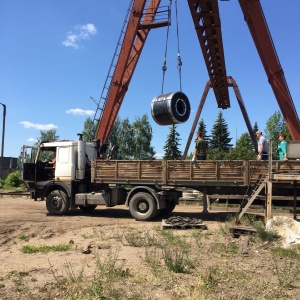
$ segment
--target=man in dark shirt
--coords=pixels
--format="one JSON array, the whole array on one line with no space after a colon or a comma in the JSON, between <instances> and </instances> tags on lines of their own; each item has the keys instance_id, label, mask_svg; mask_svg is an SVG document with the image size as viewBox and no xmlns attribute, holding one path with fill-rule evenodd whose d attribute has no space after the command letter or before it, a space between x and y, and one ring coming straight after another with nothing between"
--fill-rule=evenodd
<instances>
[{"instance_id":1,"label":"man in dark shirt","mask_svg":"<svg viewBox=\"0 0 300 300\"><path fill-rule=\"evenodd\" d=\"M197 159L198 160L206 160L208 150L207 143L202 137L202 135L199 131L197 134L197 138L195 147L194 152L193 161Z\"/></svg>"}]
</instances>

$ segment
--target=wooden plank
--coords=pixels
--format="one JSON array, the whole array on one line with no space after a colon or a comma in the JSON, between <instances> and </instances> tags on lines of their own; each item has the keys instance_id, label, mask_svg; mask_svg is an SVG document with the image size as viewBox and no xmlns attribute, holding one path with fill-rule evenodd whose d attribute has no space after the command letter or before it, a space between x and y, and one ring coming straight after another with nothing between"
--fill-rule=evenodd
<instances>
[{"instance_id":1,"label":"wooden plank","mask_svg":"<svg viewBox=\"0 0 300 300\"><path fill-rule=\"evenodd\" d=\"M224 184L241 185L247 186L249 182L253 186L261 174L268 174L268 162L266 161L230 161L198 161L194 162L187 160L183 161L147 160L104 160L98 159L92 162L92 172L93 182L112 182L116 179L119 182L139 181L144 182L153 182L159 184L182 185L187 184L187 186L192 185L194 182L202 185L206 183L209 184L219 183L220 185ZM299 180L300 168L300 161L274 161L272 165L272 171L280 172L282 174L274 174L276 180ZM299 172L295 175L291 175L292 172ZM285 176L282 172L290 174Z\"/></svg>"}]
</instances>

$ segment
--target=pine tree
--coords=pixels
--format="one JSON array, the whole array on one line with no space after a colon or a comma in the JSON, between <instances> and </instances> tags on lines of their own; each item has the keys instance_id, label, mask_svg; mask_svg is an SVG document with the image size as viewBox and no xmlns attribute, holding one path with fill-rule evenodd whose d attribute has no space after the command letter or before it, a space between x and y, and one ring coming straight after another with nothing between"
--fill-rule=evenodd
<instances>
[{"instance_id":1,"label":"pine tree","mask_svg":"<svg viewBox=\"0 0 300 300\"><path fill-rule=\"evenodd\" d=\"M259 128L257 122L255 122L252 130L253 130L254 134L259 130Z\"/></svg>"},{"instance_id":2,"label":"pine tree","mask_svg":"<svg viewBox=\"0 0 300 300\"><path fill-rule=\"evenodd\" d=\"M209 146L210 138L207 134L206 125L207 124L205 124L203 119L201 119L199 123L197 132L200 132L202 137L202 138L206 140Z\"/></svg>"},{"instance_id":3,"label":"pine tree","mask_svg":"<svg viewBox=\"0 0 300 300\"><path fill-rule=\"evenodd\" d=\"M232 144L230 144L232 138L229 137L228 126L225 120L221 111L220 111L214 124L211 133L211 137L209 151L209 158L217 160L218 159L224 159L226 154L227 154L232 147Z\"/></svg>"},{"instance_id":4,"label":"pine tree","mask_svg":"<svg viewBox=\"0 0 300 300\"><path fill-rule=\"evenodd\" d=\"M208 137L207 135L206 124L205 124L203 119L201 119L198 125L198 129L197 132L201 132L202 136L202 138L206 139L206 141Z\"/></svg>"},{"instance_id":5,"label":"pine tree","mask_svg":"<svg viewBox=\"0 0 300 300\"><path fill-rule=\"evenodd\" d=\"M166 142L164 147L165 153L163 159L170 160L177 160L182 158L182 153L178 148L180 144L179 143L180 137L179 139L179 134L176 130L176 125L172 125L170 128L170 133L168 134Z\"/></svg>"}]
</instances>

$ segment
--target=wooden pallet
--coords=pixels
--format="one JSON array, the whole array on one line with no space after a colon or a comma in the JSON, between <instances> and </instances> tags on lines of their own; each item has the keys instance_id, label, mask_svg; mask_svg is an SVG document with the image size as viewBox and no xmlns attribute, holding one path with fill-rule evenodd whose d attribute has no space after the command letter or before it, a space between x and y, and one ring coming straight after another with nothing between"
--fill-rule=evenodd
<instances>
[{"instance_id":1,"label":"wooden pallet","mask_svg":"<svg viewBox=\"0 0 300 300\"><path fill-rule=\"evenodd\" d=\"M182 224L178 223L171 224L167 223L166 222L167 219L162 219L162 229L182 229L180 230L189 229L199 229L206 230L208 229L206 225L202 223L191 224L191 223Z\"/></svg>"},{"instance_id":2,"label":"wooden pallet","mask_svg":"<svg viewBox=\"0 0 300 300\"><path fill-rule=\"evenodd\" d=\"M256 233L257 232L256 229L250 226L237 225L229 228L229 232L235 237L238 237L242 235L251 235Z\"/></svg>"}]
</instances>

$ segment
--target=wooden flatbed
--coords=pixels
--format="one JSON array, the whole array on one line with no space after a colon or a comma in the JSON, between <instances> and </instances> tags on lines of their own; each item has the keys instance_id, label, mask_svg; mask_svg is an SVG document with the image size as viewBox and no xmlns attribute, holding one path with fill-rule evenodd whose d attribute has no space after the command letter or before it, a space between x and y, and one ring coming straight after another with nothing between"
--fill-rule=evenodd
<instances>
[{"instance_id":1,"label":"wooden flatbed","mask_svg":"<svg viewBox=\"0 0 300 300\"><path fill-rule=\"evenodd\" d=\"M201 191L204 187L209 188L212 193L220 193L220 189L225 193L233 194L235 190L244 189L254 185L261 175L267 176L269 171L269 161L229 160L210 160L193 162L189 160L176 160L172 161L168 160L105 160L97 159L92 162L92 177L91 181L97 183L127 185L141 185L164 186L193 188ZM300 174L300 161L296 160L288 161L272 161L272 173L291 174ZM287 186L289 182L285 181L275 180L274 184Z\"/></svg>"}]
</instances>

